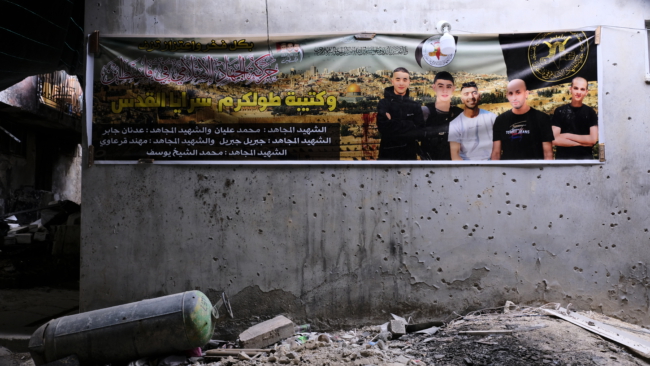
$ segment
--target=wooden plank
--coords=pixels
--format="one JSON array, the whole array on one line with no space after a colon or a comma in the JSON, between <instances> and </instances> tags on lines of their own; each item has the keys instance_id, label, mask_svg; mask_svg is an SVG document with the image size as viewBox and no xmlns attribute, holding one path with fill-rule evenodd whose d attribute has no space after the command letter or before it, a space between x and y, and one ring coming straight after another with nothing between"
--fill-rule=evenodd
<instances>
[{"instance_id":1,"label":"wooden plank","mask_svg":"<svg viewBox=\"0 0 650 366\"><path fill-rule=\"evenodd\" d=\"M581 327L582 328L627 347L638 354L646 358L650 358L650 342L639 337L633 334L582 315L578 313L568 313L566 309L560 308L560 310L542 309L546 313L557 317Z\"/></svg>"}]
</instances>

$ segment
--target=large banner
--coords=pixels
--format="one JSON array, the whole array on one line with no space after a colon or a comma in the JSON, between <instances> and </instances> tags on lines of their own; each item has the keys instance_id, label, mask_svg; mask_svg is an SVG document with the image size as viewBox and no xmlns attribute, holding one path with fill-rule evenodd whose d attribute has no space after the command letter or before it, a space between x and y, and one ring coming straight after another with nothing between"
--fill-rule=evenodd
<instances>
[{"instance_id":1,"label":"large banner","mask_svg":"<svg viewBox=\"0 0 650 366\"><path fill-rule=\"evenodd\" d=\"M455 35L453 51L442 52L441 35L376 35L370 39L358 39L353 35L268 38L100 37L100 53L94 60L92 119L92 142L96 162L136 161L140 159L183 162L216 161L296 161L417 161L480 160L593 159L597 154L597 73L596 50L593 31L565 31L526 34Z\"/></svg>"}]
</instances>

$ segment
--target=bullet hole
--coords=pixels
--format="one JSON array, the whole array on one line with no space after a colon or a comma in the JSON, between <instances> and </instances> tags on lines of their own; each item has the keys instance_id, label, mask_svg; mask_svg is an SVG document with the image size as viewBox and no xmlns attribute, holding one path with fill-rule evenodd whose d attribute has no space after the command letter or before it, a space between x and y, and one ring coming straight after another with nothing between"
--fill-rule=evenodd
<instances>
[{"instance_id":1,"label":"bullet hole","mask_svg":"<svg viewBox=\"0 0 650 366\"><path fill-rule=\"evenodd\" d=\"M519 206L520 208L520 204L516 204L517 209Z\"/></svg>"},{"instance_id":2,"label":"bullet hole","mask_svg":"<svg viewBox=\"0 0 650 366\"><path fill-rule=\"evenodd\" d=\"M579 246L579 243L576 243L576 246Z\"/></svg>"},{"instance_id":3,"label":"bullet hole","mask_svg":"<svg viewBox=\"0 0 650 366\"><path fill-rule=\"evenodd\" d=\"M619 210L618 213L619 215L623 212Z\"/></svg>"},{"instance_id":4,"label":"bullet hole","mask_svg":"<svg viewBox=\"0 0 650 366\"><path fill-rule=\"evenodd\" d=\"M536 243L532 243L532 246L536 246Z\"/></svg>"},{"instance_id":5,"label":"bullet hole","mask_svg":"<svg viewBox=\"0 0 650 366\"><path fill-rule=\"evenodd\" d=\"M494 236L488 236L488 240L490 240L494 239Z\"/></svg>"},{"instance_id":6,"label":"bullet hole","mask_svg":"<svg viewBox=\"0 0 650 366\"><path fill-rule=\"evenodd\" d=\"M401 233L405 233L405 230L403 229L402 228Z\"/></svg>"},{"instance_id":7,"label":"bullet hole","mask_svg":"<svg viewBox=\"0 0 650 366\"><path fill-rule=\"evenodd\" d=\"M458 182L459 181L456 177L454 180L454 182Z\"/></svg>"},{"instance_id":8,"label":"bullet hole","mask_svg":"<svg viewBox=\"0 0 650 366\"><path fill-rule=\"evenodd\" d=\"M344 192L342 193L344 197L348 195Z\"/></svg>"},{"instance_id":9,"label":"bullet hole","mask_svg":"<svg viewBox=\"0 0 650 366\"><path fill-rule=\"evenodd\" d=\"M623 213L627 213L629 211L625 210L624 209Z\"/></svg>"},{"instance_id":10,"label":"bullet hole","mask_svg":"<svg viewBox=\"0 0 650 366\"><path fill-rule=\"evenodd\" d=\"M481 198L481 197L480 193L478 196L477 194L477 198Z\"/></svg>"},{"instance_id":11,"label":"bullet hole","mask_svg":"<svg viewBox=\"0 0 650 366\"><path fill-rule=\"evenodd\" d=\"M416 184L413 186L416 188L419 186Z\"/></svg>"},{"instance_id":12,"label":"bullet hole","mask_svg":"<svg viewBox=\"0 0 650 366\"><path fill-rule=\"evenodd\" d=\"M313 217L317 217L317 213L313 213Z\"/></svg>"},{"instance_id":13,"label":"bullet hole","mask_svg":"<svg viewBox=\"0 0 650 366\"><path fill-rule=\"evenodd\" d=\"M610 179L610 176L609 175L605 178Z\"/></svg>"},{"instance_id":14,"label":"bullet hole","mask_svg":"<svg viewBox=\"0 0 650 366\"><path fill-rule=\"evenodd\" d=\"M600 243L596 244L600 247L602 247L602 245Z\"/></svg>"},{"instance_id":15,"label":"bullet hole","mask_svg":"<svg viewBox=\"0 0 650 366\"><path fill-rule=\"evenodd\" d=\"M567 249L566 252L570 252L570 249Z\"/></svg>"},{"instance_id":16,"label":"bullet hole","mask_svg":"<svg viewBox=\"0 0 650 366\"><path fill-rule=\"evenodd\" d=\"M431 220L431 217L427 217L427 220Z\"/></svg>"},{"instance_id":17,"label":"bullet hole","mask_svg":"<svg viewBox=\"0 0 650 366\"><path fill-rule=\"evenodd\" d=\"M467 230L468 229L468 225L464 225L463 228L463 229Z\"/></svg>"},{"instance_id":18,"label":"bullet hole","mask_svg":"<svg viewBox=\"0 0 650 366\"><path fill-rule=\"evenodd\" d=\"M441 273L439 272L443 272L442 268L438 268L437 271L437 272Z\"/></svg>"},{"instance_id":19,"label":"bullet hole","mask_svg":"<svg viewBox=\"0 0 650 366\"><path fill-rule=\"evenodd\" d=\"M259 234L260 233L263 233L263 230L262 229L258 229Z\"/></svg>"},{"instance_id":20,"label":"bullet hole","mask_svg":"<svg viewBox=\"0 0 650 366\"><path fill-rule=\"evenodd\" d=\"M611 275L608 271L606 274L606 277L610 277Z\"/></svg>"},{"instance_id":21,"label":"bullet hole","mask_svg":"<svg viewBox=\"0 0 650 366\"><path fill-rule=\"evenodd\" d=\"M382 191L378 191L377 194L380 195L381 195Z\"/></svg>"},{"instance_id":22,"label":"bullet hole","mask_svg":"<svg viewBox=\"0 0 650 366\"><path fill-rule=\"evenodd\" d=\"M616 244L612 244L612 248L615 248L616 246Z\"/></svg>"},{"instance_id":23,"label":"bullet hole","mask_svg":"<svg viewBox=\"0 0 650 366\"><path fill-rule=\"evenodd\" d=\"M534 230L538 229L537 228L537 226L534 226Z\"/></svg>"},{"instance_id":24,"label":"bullet hole","mask_svg":"<svg viewBox=\"0 0 650 366\"><path fill-rule=\"evenodd\" d=\"M371 210L375 210L375 208L373 207L370 208Z\"/></svg>"},{"instance_id":25,"label":"bullet hole","mask_svg":"<svg viewBox=\"0 0 650 366\"><path fill-rule=\"evenodd\" d=\"M516 182L516 179L512 179L512 182Z\"/></svg>"},{"instance_id":26,"label":"bullet hole","mask_svg":"<svg viewBox=\"0 0 650 366\"><path fill-rule=\"evenodd\" d=\"M425 177L429 177L429 174L426 174ZM649 172L650 172L650 171L649 170Z\"/></svg>"},{"instance_id":27,"label":"bullet hole","mask_svg":"<svg viewBox=\"0 0 650 366\"><path fill-rule=\"evenodd\" d=\"M437 214L438 212L436 208L434 208L431 210Z\"/></svg>"},{"instance_id":28,"label":"bullet hole","mask_svg":"<svg viewBox=\"0 0 650 366\"><path fill-rule=\"evenodd\" d=\"M362 184L361 183L360 188L364 188L364 184Z\"/></svg>"},{"instance_id":29,"label":"bullet hole","mask_svg":"<svg viewBox=\"0 0 650 366\"><path fill-rule=\"evenodd\" d=\"M505 172L501 172L503 173L501 174L505 176L507 174Z\"/></svg>"},{"instance_id":30,"label":"bullet hole","mask_svg":"<svg viewBox=\"0 0 650 366\"><path fill-rule=\"evenodd\" d=\"M397 23L397 20L394 20L394 23Z\"/></svg>"},{"instance_id":31,"label":"bullet hole","mask_svg":"<svg viewBox=\"0 0 650 366\"><path fill-rule=\"evenodd\" d=\"M498 214L501 214L501 211L497 211Z\"/></svg>"},{"instance_id":32,"label":"bullet hole","mask_svg":"<svg viewBox=\"0 0 650 366\"><path fill-rule=\"evenodd\" d=\"M570 183L566 183L566 186L570 186Z\"/></svg>"},{"instance_id":33,"label":"bullet hole","mask_svg":"<svg viewBox=\"0 0 650 366\"><path fill-rule=\"evenodd\" d=\"M512 201L508 200L507 199L506 204L510 204L511 202Z\"/></svg>"},{"instance_id":34,"label":"bullet hole","mask_svg":"<svg viewBox=\"0 0 650 366\"><path fill-rule=\"evenodd\" d=\"M363 208L360 206L357 208L361 210Z\"/></svg>"},{"instance_id":35,"label":"bullet hole","mask_svg":"<svg viewBox=\"0 0 650 366\"><path fill-rule=\"evenodd\" d=\"M440 261L440 257L436 257L436 261Z\"/></svg>"},{"instance_id":36,"label":"bullet hole","mask_svg":"<svg viewBox=\"0 0 650 366\"><path fill-rule=\"evenodd\" d=\"M509 192L506 192L506 196L510 195L509 194Z\"/></svg>"},{"instance_id":37,"label":"bullet hole","mask_svg":"<svg viewBox=\"0 0 650 366\"><path fill-rule=\"evenodd\" d=\"M583 272L583 269L576 267L574 267L574 270L579 272Z\"/></svg>"},{"instance_id":38,"label":"bullet hole","mask_svg":"<svg viewBox=\"0 0 650 366\"><path fill-rule=\"evenodd\" d=\"M646 228L645 227L644 232L648 232L648 229Z\"/></svg>"},{"instance_id":39,"label":"bullet hole","mask_svg":"<svg viewBox=\"0 0 650 366\"><path fill-rule=\"evenodd\" d=\"M512 214L509 210L507 213L507 215L511 215Z\"/></svg>"},{"instance_id":40,"label":"bullet hole","mask_svg":"<svg viewBox=\"0 0 650 366\"><path fill-rule=\"evenodd\" d=\"M225 193L226 192L222 193L222 197L224 197L224 198L228 195Z\"/></svg>"},{"instance_id":41,"label":"bullet hole","mask_svg":"<svg viewBox=\"0 0 650 366\"><path fill-rule=\"evenodd\" d=\"M386 257L384 257L384 261L388 261L388 258Z\"/></svg>"},{"instance_id":42,"label":"bullet hole","mask_svg":"<svg viewBox=\"0 0 650 366\"><path fill-rule=\"evenodd\" d=\"M541 175L539 175L538 174L537 179L541 179Z\"/></svg>"},{"instance_id":43,"label":"bullet hole","mask_svg":"<svg viewBox=\"0 0 650 366\"><path fill-rule=\"evenodd\" d=\"M216 261L214 262L218 261L218 258L216 257L211 258L214 260L212 261Z\"/></svg>"},{"instance_id":44,"label":"bullet hole","mask_svg":"<svg viewBox=\"0 0 650 366\"><path fill-rule=\"evenodd\" d=\"M293 204L296 204L296 201L292 201Z\"/></svg>"},{"instance_id":45,"label":"bullet hole","mask_svg":"<svg viewBox=\"0 0 650 366\"><path fill-rule=\"evenodd\" d=\"M494 252L494 255L497 255L497 252Z\"/></svg>"},{"instance_id":46,"label":"bullet hole","mask_svg":"<svg viewBox=\"0 0 650 366\"><path fill-rule=\"evenodd\" d=\"M550 222L548 226L550 228L552 228L552 222Z\"/></svg>"},{"instance_id":47,"label":"bullet hole","mask_svg":"<svg viewBox=\"0 0 650 366\"><path fill-rule=\"evenodd\" d=\"M563 214L561 214L560 213L559 218L563 218Z\"/></svg>"},{"instance_id":48,"label":"bullet hole","mask_svg":"<svg viewBox=\"0 0 650 366\"><path fill-rule=\"evenodd\" d=\"M628 116L628 120L631 120L633 118L629 117Z\"/></svg>"},{"instance_id":49,"label":"bullet hole","mask_svg":"<svg viewBox=\"0 0 650 366\"><path fill-rule=\"evenodd\" d=\"M444 229L441 229L441 232L444 232Z\"/></svg>"},{"instance_id":50,"label":"bullet hole","mask_svg":"<svg viewBox=\"0 0 650 366\"><path fill-rule=\"evenodd\" d=\"M635 264L632 268L632 269L636 269L636 265Z\"/></svg>"},{"instance_id":51,"label":"bullet hole","mask_svg":"<svg viewBox=\"0 0 650 366\"><path fill-rule=\"evenodd\" d=\"M606 95L609 95L609 92L606 92Z\"/></svg>"},{"instance_id":52,"label":"bullet hole","mask_svg":"<svg viewBox=\"0 0 650 366\"><path fill-rule=\"evenodd\" d=\"M431 184L432 183L429 179L428 183Z\"/></svg>"},{"instance_id":53,"label":"bullet hole","mask_svg":"<svg viewBox=\"0 0 650 366\"><path fill-rule=\"evenodd\" d=\"M605 246L605 249L608 250L610 248L607 246Z\"/></svg>"},{"instance_id":54,"label":"bullet hole","mask_svg":"<svg viewBox=\"0 0 650 366\"><path fill-rule=\"evenodd\" d=\"M614 66L615 66L618 64L616 63L611 64Z\"/></svg>"},{"instance_id":55,"label":"bullet hole","mask_svg":"<svg viewBox=\"0 0 650 366\"><path fill-rule=\"evenodd\" d=\"M631 220L631 217L628 217L627 219L628 221Z\"/></svg>"},{"instance_id":56,"label":"bullet hole","mask_svg":"<svg viewBox=\"0 0 650 366\"><path fill-rule=\"evenodd\" d=\"M525 209L527 208L527 205L522 205L522 208Z\"/></svg>"}]
</instances>

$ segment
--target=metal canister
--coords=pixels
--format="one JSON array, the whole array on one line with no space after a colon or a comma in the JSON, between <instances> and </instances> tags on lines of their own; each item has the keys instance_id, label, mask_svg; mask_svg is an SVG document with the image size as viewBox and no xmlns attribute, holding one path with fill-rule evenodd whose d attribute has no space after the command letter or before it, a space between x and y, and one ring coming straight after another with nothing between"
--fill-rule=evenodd
<instances>
[{"instance_id":1,"label":"metal canister","mask_svg":"<svg viewBox=\"0 0 650 366\"><path fill-rule=\"evenodd\" d=\"M34 332L29 343L29 349L35 364L42 365L76 353L81 364L104 364L136 360L142 358L187 350L205 345L213 334L215 321L218 316L209 299L201 291L190 291L182 293L175 294L54 319L43 325Z\"/></svg>"}]
</instances>

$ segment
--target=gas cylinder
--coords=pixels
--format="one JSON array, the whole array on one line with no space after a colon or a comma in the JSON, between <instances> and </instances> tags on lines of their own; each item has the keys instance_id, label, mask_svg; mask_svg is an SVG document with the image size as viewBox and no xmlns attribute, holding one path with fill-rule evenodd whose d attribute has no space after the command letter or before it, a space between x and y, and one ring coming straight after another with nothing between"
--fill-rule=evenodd
<instances>
[{"instance_id":1,"label":"gas cylinder","mask_svg":"<svg viewBox=\"0 0 650 366\"><path fill-rule=\"evenodd\" d=\"M50 321L37 329L33 334L29 343L29 349L36 366L48 363L76 353L80 364L104 364L133 361L141 358L172 353L187 350L205 345L211 338L218 313L212 306L206 295L199 291L189 291L180 293L58 318Z\"/></svg>"}]
</instances>

